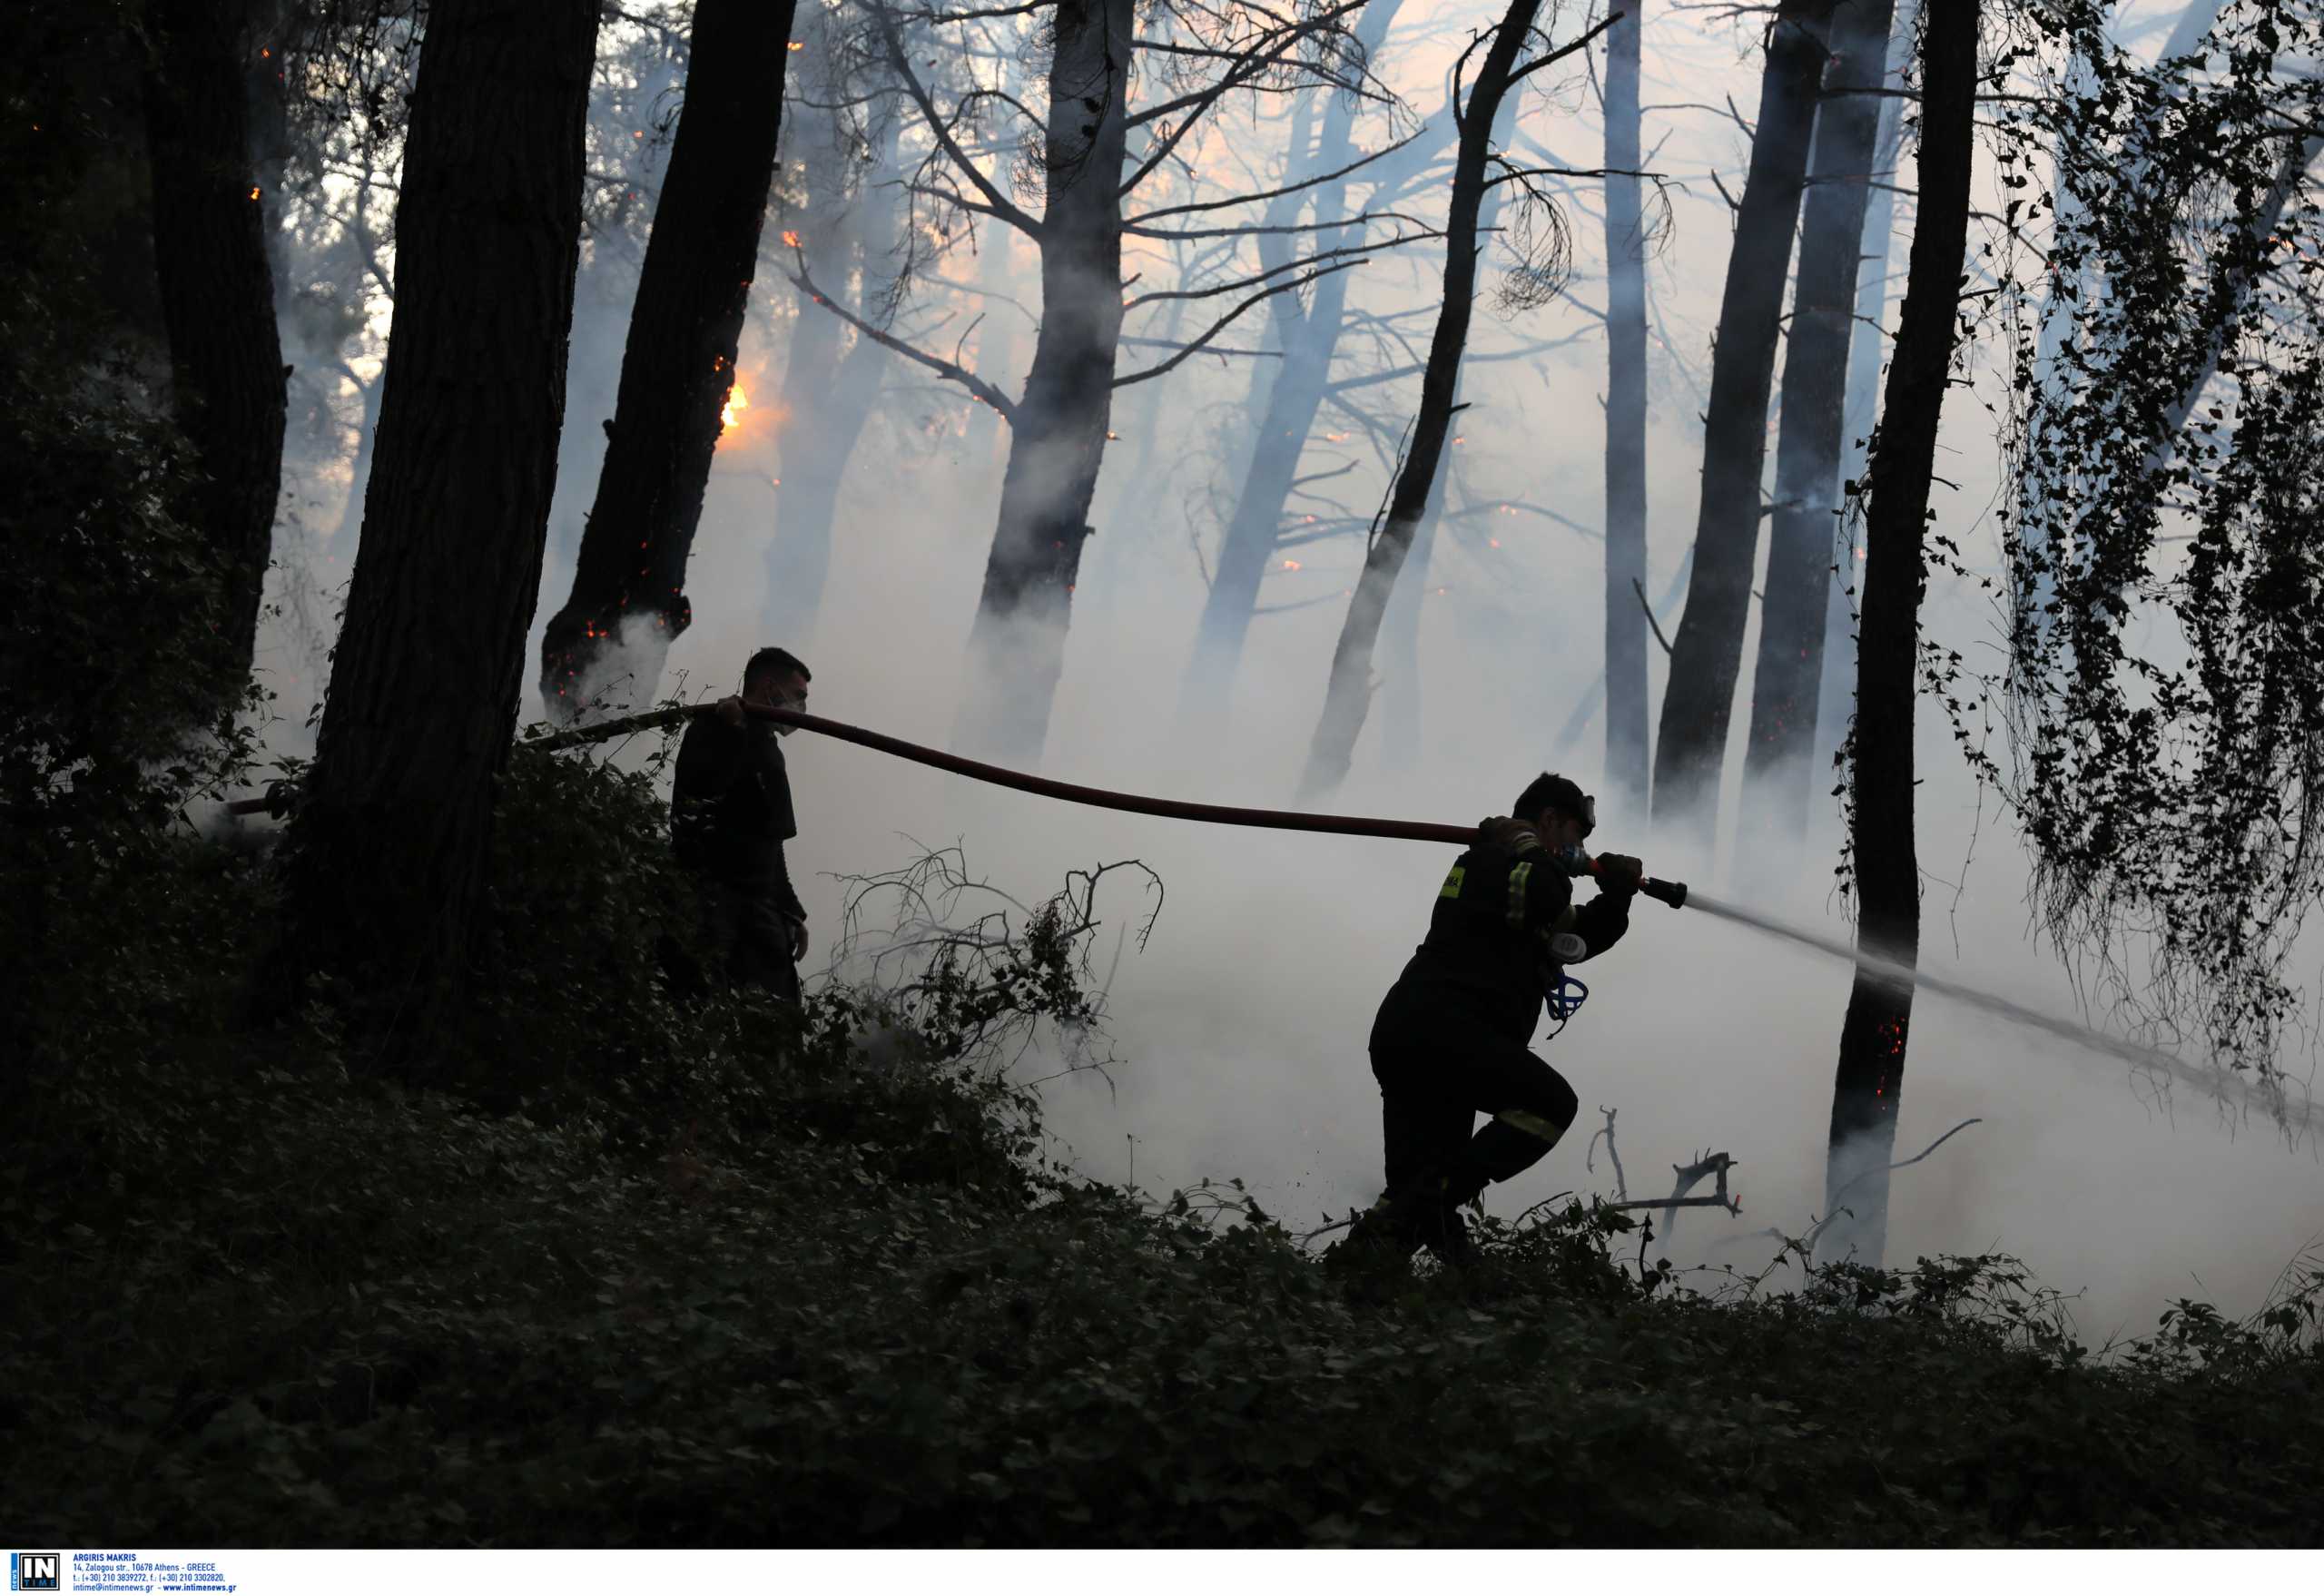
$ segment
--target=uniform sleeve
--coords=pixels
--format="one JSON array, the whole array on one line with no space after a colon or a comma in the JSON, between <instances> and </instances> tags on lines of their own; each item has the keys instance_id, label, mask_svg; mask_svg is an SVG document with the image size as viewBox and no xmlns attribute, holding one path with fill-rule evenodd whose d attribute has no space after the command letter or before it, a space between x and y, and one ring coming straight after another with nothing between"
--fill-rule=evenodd
<instances>
[{"instance_id":1,"label":"uniform sleeve","mask_svg":"<svg viewBox=\"0 0 2324 1596\"><path fill-rule=\"evenodd\" d=\"M773 847L773 894L777 907L787 918L804 922L807 916L789 875L783 845L778 841Z\"/></svg>"},{"instance_id":2,"label":"uniform sleeve","mask_svg":"<svg viewBox=\"0 0 2324 1596\"><path fill-rule=\"evenodd\" d=\"M779 739L771 726L756 725L748 753L749 769L761 796L760 820L764 828L763 834L778 842L795 837L797 831L785 761Z\"/></svg>"},{"instance_id":3,"label":"uniform sleeve","mask_svg":"<svg viewBox=\"0 0 2324 1596\"><path fill-rule=\"evenodd\" d=\"M1509 919L1512 929L1539 933L1555 929L1571 906L1572 895L1571 881L1545 849L1537 847L1529 850L1512 864L1509 878Z\"/></svg>"},{"instance_id":4,"label":"uniform sleeve","mask_svg":"<svg viewBox=\"0 0 2324 1596\"><path fill-rule=\"evenodd\" d=\"M1629 914L1633 893L1601 891L1589 902L1580 907L1574 916L1571 932L1583 942L1586 951L1566 962L1575 962L1600 954L1621 939L1629 928Z\"/></svg>"},{"instance_id":5,"label":"uniform sleeve","mask_svg":"<svg viewBox=\"0 0 2324 1596\"><path fill-rule=\"evenodd\" d=\"M705 854L717 826L717 809L734 777L733 745L713 716L696 716L682 739L675 764L672 797L671 830L681 860L696 862Z\"/></svg>"}]
</instances>

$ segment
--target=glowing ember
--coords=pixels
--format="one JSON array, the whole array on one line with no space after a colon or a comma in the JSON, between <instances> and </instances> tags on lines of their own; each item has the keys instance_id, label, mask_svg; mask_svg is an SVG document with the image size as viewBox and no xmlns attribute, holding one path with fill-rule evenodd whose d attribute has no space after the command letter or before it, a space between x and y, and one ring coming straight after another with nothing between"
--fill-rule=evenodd
<instances>
[{"instance_id":1,"label":"glowing ember","mask_svg":"<svg viewBox=\"0 0 2324 1596\"><path fill-rule=\"evenodd\" d=\"M1295 560L1286 558L1282 562L1283 569L1290 571L1296 571L1302 568L1301 563Z\"/></svg>"},{"instance_id":2,"label":"glowing ember","mask_svg":"<svg viewBox=\"0 0 2324 1596\"><path fill-rule=\"evenodd\" d=\"M782 234L783 241L787 246L796 249L800 247L800 235L794 231L786 230Z\"/></svg>"},{"instance_id":3,"label":"glowing ember","mask_svg":"<svg viewBox=\"0 0 2324 1596\"><path fill-rule=\"evenodd\" d=\"M260 187L254 185L251 190L248 197L252 201L256 201L260 198L261 192Z\"/></svg>"},{"instance_id":4,"label":"glowing ember","mask_svg":"<svg viewBox=\"0 0 2324 1596\"><path fill-rule=\"evenodd\" d=\"M805 47L803 42L793 41L787 44L788 51L794 53L803 51Z\"/></svg>"},{"instance_id":5,"label":"glowing ember","mask_svg":"<svg viewBox=\"0 0 2324 1596\"><path fill-rule=\"evenodd\" d=\"M738 425L740 413L749 406L744 389L738 381L731 389L721 413L722 426L726 429L733 429Z\"/></svg>"}]
</instances>

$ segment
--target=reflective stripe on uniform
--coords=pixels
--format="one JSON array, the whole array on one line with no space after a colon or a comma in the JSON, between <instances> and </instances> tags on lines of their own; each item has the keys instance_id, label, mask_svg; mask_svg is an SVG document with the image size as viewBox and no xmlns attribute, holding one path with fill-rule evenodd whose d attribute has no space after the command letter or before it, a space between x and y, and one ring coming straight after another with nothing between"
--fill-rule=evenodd
<instances>
[{"instance_id":1,"label":"reflective stripe on uniform","mask_svg":"<svg viewBox=\"0 0 2324 1596\"><path fill-rule=\"evenodd\" d=\"M1512 927L1521 931L1524 928L1528 885L1533 862L1525 861L1518 863L1512 869L1508 880L1507 918Z\"/></svg>"},{"instance_id":2,"label":"reflective stripe on uniform","mask_svg":"<svg viewBox=\"0 0 2324 1596\"><path fill-rule=\"evenodd\" d=\"M1561 1139L1566 1128L1543 1116L1521 1109L1509 1109L1497 1112L1493 1118L1552 1146Z\"/></svg>"},{"instance_id":3,"label":"reflective stripe on uniform","mask_svg":"<svg viewBox=\"0 0 2324 1596\"><path fill-rule=\"evenodd\" d=\"M1440 891L1440 899L1456 899L1460 896L1465 874L1465 867L1456 863L1451 869Z\"/></svg>"}]
</instances>

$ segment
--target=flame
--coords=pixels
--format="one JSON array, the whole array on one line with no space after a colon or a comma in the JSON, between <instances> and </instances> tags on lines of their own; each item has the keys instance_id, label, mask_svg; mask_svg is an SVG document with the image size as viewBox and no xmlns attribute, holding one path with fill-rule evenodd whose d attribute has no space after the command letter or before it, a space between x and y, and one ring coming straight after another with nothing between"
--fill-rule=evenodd
<instances>
[{"instance_id":1,"label":"flame","mask_svg":"<svg viewBox=\"0 0 2324 1596\"><path fill-rule=\"evenodd\" d=\"M803 51L805 47L803 42L793 41L787 44L787 51L794 53Z\"/></svg>"},{"instance_id":2,"label":"flame","mask_svg":"<svg viewBox=\"0 0 2324 1596\"><path fill-rule=\"evenodd\" d=\"M799 248L801 243L800 235L794 231L785 230L781 235L785 245L795 249Z\"/></svg>"},{"instance_id":3,"label":"flame","mask_svg":"<svg viewBox=\"0 0 2324 1596\"><path fill-rule=\"evenodd\" d=\"M740 413L748 407L747 395L738 380L732 388L721 413L722 426L726 429L732 429L739 425Z\"/></svg>"},{"instance_id":4,"label":"flame","mask_svg":"<svg viewBox=\"0 0 2324 1596\"><path fill-rule=\"evenodd\" d=\"M1303 568L1301 563L1295 560L1286 558L1282 563L1282 567L1288 571L1296 571Z\"/></svg>"},{"instance_id":5,"label":"flame","mask_svg":"<svg viewBox=\"0 0 2324 1596\"><path fill-rule=\"evenodd\" d=\"M251 189L248 198L252 201L257 201L261 194L261 188L255 185Z\"/></svg>"}]
</instances>

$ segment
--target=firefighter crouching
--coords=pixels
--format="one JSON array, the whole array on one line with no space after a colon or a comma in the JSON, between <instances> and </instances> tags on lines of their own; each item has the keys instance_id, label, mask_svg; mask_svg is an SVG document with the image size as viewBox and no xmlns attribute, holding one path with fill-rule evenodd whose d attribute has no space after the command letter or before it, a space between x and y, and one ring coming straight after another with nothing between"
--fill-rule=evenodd
<instances>
[{"instance_id":1,"label":"firefighter crouching","mask_svg":"<svg viewBox=\"0 0 2324 1596\"><path fill-rule=\"evenodd\" d=\"M1399 1257L1420 1245L1452 1262L1467 1256L1467 1233L1459 1211L1492 1183L1510 1179L1541 1159L1577 1117L1577 1096L1561 1076L1528 1049L1547 1004L1561 1025L1587 992L1564 970L1601 953L1622 937L1643 868L1636 858L1600 854L1595 861L1598 892L1589 903L1574 904L1572 877L1591 868L1581 844L1594 826L1594 802L1571 781L1546 772L1526 786L1512 816L1482 822L1475 843L1456 860L1439 891L1427 935L1381 1004L1369 1040L1372 1067L1383 1095L1386 1191L1356 1223L1340 1250L1351 1256L1393 1251ZM1472 1136L1476 1113L1493 1116Z\"/></svg>"},{"instance_id":2,"label":"firefighter crouching","mask_svg":"<svg viewBox=\"0 0 2324 1596\"><path fill-rule=\"evenodd\" d=\"M801 998L797 962L808 951L806 915L789 877L783 844L798 833L780 738L794 729L745 715L744 705L804 709L811 673L794 655L781 648L762 648L746 662L742 695L720 701L714 712L694 717L679 746L674 780L671 823L675 858L697 879L703 908L705 951L724 966L719 973L734 985L760 988L794 1004ZM684 984L699 989L699 977Z\"/></svg>"}]
</instances>

